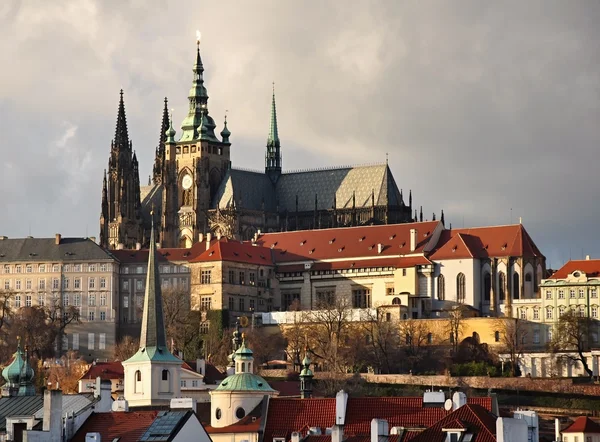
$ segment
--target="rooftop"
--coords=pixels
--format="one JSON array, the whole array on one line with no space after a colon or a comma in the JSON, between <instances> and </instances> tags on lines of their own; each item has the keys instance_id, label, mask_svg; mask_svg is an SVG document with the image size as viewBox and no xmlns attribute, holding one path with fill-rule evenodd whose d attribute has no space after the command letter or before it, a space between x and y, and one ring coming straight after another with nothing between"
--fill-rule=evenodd
<instances>
[{"instance_id":1,"label":"rooftop","mask_svg":"<svg viewBox=\"0 0 600 442\"><path fill-rule=\"evenodd\" d=\"M159 412L157 411L138 411L136 412L121 412L99 413L93 413L78 430L71 441L74 442L85 442L87 433L100 433L102 441L112 441L116 439L120 442L138 442L146 430L151 426Z\"/></svg>"},{"instance_id":2,"label":"rooftop","mask_svg":"<svg viewBox=\"0 0 600 442\"><path fill-rule=\"evenodd\" d=\"M569 426L566 429L562 430L562 433L577 433L596 434L600 434L600 424L586 416L580 416Z\"/></svg>"},{"instance_id":3,"label":"rooftop","mask_svg":"<svg viewBox=\"0 0 600 442\"><path fill-rule=\"evenodd\" d=\"M592 259L588 260L571 260L564 264L564 265L548 278L553 280L564 279L570 275L577 271L582 272L589 278L596 277L600 277L600 259Z\"/></svg>"},{"instance_id":4,"label":"rooftop","mask_svg":"<svg viewBox=\"0 0 600 442\"><path fill-rule=\"evenodd\" d=\"M24 238L12 239L0 236L0 258L0 263L17 262L41 262L50 261L54 262L73 261L87 261L85 260L108 261L113 260L112 256L89 238L64 238L60 237L54 238Z\"/></svg>"}]
</instances>

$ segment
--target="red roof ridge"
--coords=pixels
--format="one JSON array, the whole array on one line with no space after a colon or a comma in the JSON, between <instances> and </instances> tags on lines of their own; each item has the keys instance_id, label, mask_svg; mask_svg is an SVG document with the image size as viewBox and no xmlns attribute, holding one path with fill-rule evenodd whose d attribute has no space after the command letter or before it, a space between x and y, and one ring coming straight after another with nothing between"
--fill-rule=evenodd
<instances>
[{"instance_id":1,"label":"red roof ridge","mask_svg":"<svg viewBox=\"0 0 600 442\"><path fill-rule=\"evenodd\" d=\"M318 229L319 232L335 230L339 230L343 229L345 231L356 229L362 229L381 228L382 224L376 224L372 225L353 226L343 227L331 227ZM275 235L287 235L298 234L301 232L312 232L316 230L293 230L295 231L277 232L262 232L259 238L266 236ZM441 223L437 220L435 221L428 221L407 223L387 224L383 224L383 226L393 226L393 225L405 227L406 226L419 225L423 226L432 224L430 225Z\"/></svg>"},{"instance_id":2,"label":"red roof ridge","mask_svg":"<svg viewBox=\"0 0 600 442\"><path fill-rule=\"evenodd\" d=\"M562 430L562 433L596 433L600 434L600 424L593 420L587 416L580 416L569 426L566 429Z\"/></svg>"}]
</instances>

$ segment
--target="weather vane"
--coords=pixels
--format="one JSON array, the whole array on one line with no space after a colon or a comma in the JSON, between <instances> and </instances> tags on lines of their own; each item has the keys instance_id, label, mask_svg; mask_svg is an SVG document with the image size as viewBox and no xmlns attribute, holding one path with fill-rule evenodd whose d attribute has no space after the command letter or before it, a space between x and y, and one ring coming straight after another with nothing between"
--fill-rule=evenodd
<instances>
[{"instance_id":1,"label":"weather vane","mask_svg":"<svg viewBox=\"0 0 600 442\"><path fill-rule=\"evenodd\" d=\"M201 37L201 32L198 30L196 30L196 38L198 47L200 45Z\"/></svg>"}]
</instances>

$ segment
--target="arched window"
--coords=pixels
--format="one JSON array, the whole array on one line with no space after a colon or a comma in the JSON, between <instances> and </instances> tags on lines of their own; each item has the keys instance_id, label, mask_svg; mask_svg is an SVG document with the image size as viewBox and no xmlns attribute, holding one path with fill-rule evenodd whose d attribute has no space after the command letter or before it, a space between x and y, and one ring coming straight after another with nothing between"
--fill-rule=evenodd
<instances>
[{"instance_id":1,"label":"arched window","mask_svg":"<svg viewBox=\"0 0 600 442\"><path fill-rule=\"evenodd\" d=\"M141 382L141 371L139 370L138 369L135 373L135 378L137 382Z\"/></svg>"},{"instance_id":2,"label":"arched window","mask_svg":"<svg viewBox=\"0 0 600 442\"><path fill-rule=\"evenodd\" d=\"M401 305L401 302L400 298L396 297L392 299L392 305Z\"/></svg>"},{"instance_id":3,"label":"arched window","mask_svg":"<svg viewBox=\"0 0 600 442\"><path fill-rule=\"evenodd\" d=\"M494 338L495 342L499 342L500 340L500 333L499 331L495 331L494 336Z\"/></svg>"},{"instance_id":4,"label":"arched window","mask_svg":"<svg viewBox=\"0 0 600 442\"><path fill-rule=\"evenodd\" d=\"M489 302L491 298L491 291L492 287L491 282L491 277L490 273L485 273L484 277L483 292L483 297L484 301L488 301Z\"/></svg>"},{"instance_id":5,"label":"arched window","mask_svg":"<svg viewBox=\"0 0 600 442\"><path fill-rule=\"evenodd\" d=\"M532 281L532 277L531 273L527 273L525 276L525 282L530 282Z\"/></svg>"},{"instance_id":6,"label":"arched window","mask_svg":"<svg viewBox=\"0 0 600 442\"><path fill-rule=\"evenodd\" d=\"M445 280L444 275L440 274L438 277L438 300L445 300Z\"/></svg>"},{"instance_id":7,"label":"arched window","mask_svg":"<svg viewBox=\"0 0 600 442\"><path fill-rule=\"evenodd\" d=\"M169 371L165 369L163 370L162 371L162 380L164 381L168 381L169 379Z\"/></svg>"},{"instance_id":8,"label":"arched window","mask_svg":"<svg viewBox=\"0 0 600 442\"><path fill-rule=\"evenodd\" d=\"M506 277L505 273L501 272L499 272L498 279L498 292L499 296L498 297L499 301L504 301L505 299L506 281Z\"/></svg>"},{"instance_id":9,"label":"arched window","mask_svg":"<svg viewBox=\"0 0 600 442\"><path fill-rule=\"evenodd\" d=\"M459 303L463 303L465 302L466 290L466 279L464 274L460 272L457 276L457 302Z\"/></svg>"},{"instance_id":10,"label":"arched window","mask_svg":"<svg viewBox=\"0 0 600 442\"><path fill-rule=\"evenodd\" d=\"M513 277L513 299L518 299L520 298L519 294L521 293L519 291L520 287L520 281L519 274L514 272Z\"/></svg>"},{"instance_id":11,"label":"arched window","mask_svg":"<svg viewBox=\"0 0 600 442\"><path fill-rule=\"evenodd\" d=\"M142 393L142 383L141 381L142 379L140 370L136 370L135 374L134 393Z\"/></svg>"},{"instance_id":12,"label":"arched window","mask_svg":"<svg viewBox=\"0 0 600 442\"><path fill-rule=\"evenodd\" d=\"M243 361L241 364L241 371L242 373L245 372L245 364Z\"/></svg>"}]
</instances>

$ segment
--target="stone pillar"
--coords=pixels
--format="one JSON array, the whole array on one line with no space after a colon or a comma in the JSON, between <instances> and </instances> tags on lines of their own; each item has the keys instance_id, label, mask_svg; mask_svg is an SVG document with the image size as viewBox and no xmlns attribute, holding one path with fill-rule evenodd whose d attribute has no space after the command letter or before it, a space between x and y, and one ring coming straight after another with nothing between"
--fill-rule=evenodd
<instances>
[{"instance_id":1,"label":"stone pillar","mask_svg":"<svg viewBox=\"0 0 600 442\"><path fill-rule=\"evenodd\" d=\"M490 316L497 316L497 311L496 307L497 301L497 285L499 282L497 276L497 263L496 258L492 258L490 262L490 275L491 285L490 304L489 308L490 312Z\"/></svg>"}]
</instances>

